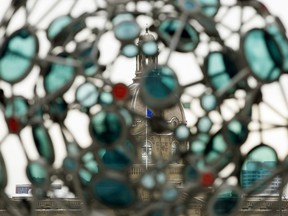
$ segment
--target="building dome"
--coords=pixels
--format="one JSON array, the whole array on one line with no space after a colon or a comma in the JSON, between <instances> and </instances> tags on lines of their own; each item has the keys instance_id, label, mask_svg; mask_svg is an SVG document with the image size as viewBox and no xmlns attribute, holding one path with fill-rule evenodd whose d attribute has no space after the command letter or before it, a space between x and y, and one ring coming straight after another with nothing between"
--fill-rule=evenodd
<instances>
[{"instance_id":1,"label":"building dome","mask_svg":"<svg viewBox=\"0 0 288 216\"><path fill-rule=\"evenodd\" d=\"M140 82L142 75L147 67L156 67L158 63L158 53L154 56L147 56L141 51L136 58L136 68L135 77L132 84L129 87L132 97L129 105L131 110L140 115L135 116L134 122L132 126L131 133L138 142L143 144L138 151L139 157L143 163L153 163L153 157L159 159L168 160L171 156L181 145L186 145L183 143L179 143L174 137L171 131L180 124L186 124L186 121L183 108L180 102L173 107L161 111L153 110L143 104L139 93L140 87ZM151 130L151 122L157 118L157 120L162 120L168 130L159 131ZM143 42L148 41L156 41L153 35L147 31L139 37L138 46L140 47Z\"/></svg>"}]
</instances>

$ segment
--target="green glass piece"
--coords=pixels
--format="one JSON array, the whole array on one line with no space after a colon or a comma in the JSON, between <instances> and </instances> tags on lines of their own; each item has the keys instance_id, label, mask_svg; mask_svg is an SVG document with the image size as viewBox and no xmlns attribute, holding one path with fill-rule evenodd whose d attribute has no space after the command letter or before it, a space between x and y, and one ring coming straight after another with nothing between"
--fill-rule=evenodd
<instances>
[{"instance_id":1,"label":"green glass piece","mask_svg":"<svg viewBox=\"0 0 288 216\"><path fill-rule=\"evenodd\" d=\"M198 33L195 29L194 27L187 23L184 25L184 29L181 34L180 37L179 43L177 44L176 51L183 52L190 52L194 50L197 46L199 42L199 38ZM169 46L171 42L173 36L176 32L181 26L182 24L180 20L176 19L167 19L161 23L158 30L158 34L160 38L166 46Z\"/></svg>"},{"instance_id":2,"label":"green glass piece","mask_svg":"<svg viewBox=\"0 0 288 216\"><path fill-rule=\"evenodd\" d=\"M15 97L13 97L10 101L9 100L6 106L5 112L5 116L6 118L10 118L10 117L14 116L20 119L21 121L21 123L26 124L28 120L27 115L28 109L28 107L29 109L27 100L22 97L18 96Z\"/></svg>"},{"instance_id":3,"label":"green glass piece","mask_svg":"<svg viewBox=\"0 0 288 216\"><path fill-rule=\"evenodd\" d=\"M124 130L123 124L122 117L116 113L111 111L101 111L92 117L90 123L91 133L94 138L95 138L96 142L101 144L110 146L111 145L118 141L120 141L120 139L125 131Z\"/></svg>"},{"instance_id":4,"label":"green glass piece","mask_svg":"<svg viewBox=\"0 0 288 216\"><path fill-rule=\"evenodd\" d=\"M98 91L95 85L89 82L86 82L78 87L76 91L76 99L78 103L82 106L86 108L89 108L97 103L98 95Z\"/></svg>"},{"instance_id":5,"label":"green glass piece","mask_svg":"<svg viewBox=\"0 0 288 216\"><path fill-rule=\"evenodd\" d=\"M47 35L49 40L53 40L60 32L72 22L72 18L69 16L61 16L52 21L52 22L49 26L47 30Z\"/></svg>"},{"instance_id":6,"label":"green glass piece","mask_svg":"<svg viewBox=\"0 0 288 216\"><path fill-rule=\"evenodd\" d=\"M96 199L97 199L104 204L111 207L119 208L123 208L131 206L136 200L136 195L134 190L128 183L117 180L112 178L105 177L95 182L93 182L92 191Z\"/></svg>"},{"instance_id":7,"label":"green glass piece","mask_svg":"<svg viewBox=\"0 0 288 216\"><path fill-rule=\"evenodd\" d=\"M7 183L7 172L4 160L0 151L0 189L2 190L6 187Z\"/></svg>"},{"instance_id":8,"label":"green glass piece","mask_svg":"<svg viewBox=\"0 0 288 216\"><path fill-rule=\"evenodd\" d=\"M49 103L49 114L52 120L56 122L63 122L65 119L67 115L68 109L68 105L63 98L60 97L55 99Z\"/></svg>"},{"instance_id":9,"label":"green glass piece","mask_svg":"<svg viewBox=\"0 0 288 216\"><path fill-rule=\"evenodd\" d=\"M265 31L260 29L253 29L247 33L244 39L243 44L243 51L247 62L254 76L255 76L262 81L267 82L271 82L277 80L281 74L281 70L283 66L283 57L279 47L276 42L272 35Z\"/></svg>"},{"instance_id":10,"label":"green glass piece","mask_svg":"<svg viewBox=\"0 0 288 216\"><path fill-rule=\"evenodd\" d=\"M225 128L224 133L225 139L226 137L227 142L238 146L243 144L246 140L248 136L249 132L247 125L247 124L244 123L238 120L234 119L235 120L230 121Z\"/></svg>"},{"instance_id":11,"label":"green glass piece","mask_svg":"<svg viewBox=\"0 0 288 216\"><path fill-rule=\"evenodd\" d=\"M251 150L247 155L243 164L241 168L240 179L240 184L243 189L246 189L251 188L252 185L257 185L257 186L254 190L255 193L259 193L265 189L268 185L262 185L258 182L266 178L269 178L273 171L277 168L278 160L277 154L274 149L269 146L265 145L260 145Z\"/></svg>"},{"instance_id":12,"label":"green glass piece","mask_svg":"<svg viewBox=\"0 0 288 216\"><path fill-rule=\"evenodd\" d=\"M35 35L31 33L28 29L20 29L11 35L4 43L1 50L0 55L0 78L8 82L13 83L17 82L24 78L31 69L34 63L34 58L36 57L38 50L38 41Z\"/></svg>"},{"instance_id":13,"label":"green glass piece","mask_svg":"<svg viewBox=\"0 0 288 216\"><path fill-rule=\"evenodd\" d=\"M179 141L184 141L188 139L190 135L190 129L186 126L182 124L178 126L175 130L174 135L175 133L175 138Z\"/></svg>"},{"instance_id":14,"label":"green glass piece","mask_svg":"<svg viewBox=\"0 0 288 216\"><path fill-rule=\"evenodd\" d=\"M197 127L200 133L208 133L212 127L212 123L211 119L207 116L204 116L200 118L197 124Z\"/></svg>"},{"instance_id":15,"label":"green glass piece","mask_svg":"<svg viewBox=\"0 0 288 216\"><path fill-rule=\"evenodd\" d=\"M142 47L142 51L145 56L156 56L158 53L158 46L156 42L154 41L147 41L143 43L141 49Z\"/></svg>"},{"instance_id":16,"label":"green glass piece","mask_svg":"<svg viewBox=\"0 0 288 216\"><path fill-rule=\"evenodd\" d=\"M137 56L139 51L137 46L133 44L128 44L122 47L122 55L123 55L129 58L133 58L133 57Z\"/></svg>"},{"instance_id":17,"label":"green glass piece","mask_svg":"<svg viewBox=\"0 0 288 216\"><path fill-rule=\"evenodd\" d=\"M38 152L40 156L41 156L48 162L46 163L53 164L55 159L55 158L53 145L50 137L46 129L41 125L33 125L32 128L32 132L34 141Z\"/></svg>"},{"instance_id":18,"label":"green glass piece","mask_svg":"<svg viewBox=\"0 0 288 216\"><path fill-rule=\"evenodd\" d=\"M228 85L229 85L231 80L238 72L238 70L235 64L228 55L228 54L220 52L211 52L213 53L209 53L209 54L205 60L205 73L206 73L213 88L217 90L223 89L224 88ZM230 89L229 91L230 93L234 91L234 89Z\"/></svg>"},{"instance_id":19,"label":"green glass piece","mask_svg":"<svg viewBox=\"0 0 288 216\"><path fill-rule=\"evenodd\" d=\"M74 67L71 64L72 58L67 56L66 54L62 54L58 56L66 60L66 64L62 64L54 63L49 66L47 71L44 76L44 87L47 93L53 93L61 91L65 91L69 88L73 81L76 75L76 71Z\"/></svg>"},{"instance_id":20,"label":"green glass piece","mask_svg":"<svg viewBox=\"0 0 288 216\"><path fill-rule=\"evenodd\" d=\"M241 194L238 190L234 190L234 189L230 187L228 188L224 188L213 197L210 202L209 205L212 205L211 210L212 211L211 214L217 216L229 216L239 210L242 197L241 198Z\"/></svg>"},{"instance_id":21,"label":"green glass piece","mask_svg":"<svg viewBox=\"0 0 288 216\"><path fill-rule=\"evenodd\" d=\"M200 99L201 100L200 102L203 109L207 112L209 112L216 109L217 105L217 99L215 95L211 94L204 94Z\"/></svg>"},{"instance_id":22,"label":"green glass piece","mask_svg":"<svg viewBox=\"0 0 288 216\"><path fill-rule=\"evenodd\" d=\"M42 186L46 183L48 179L48 175L46 167L41 163L37 161L30 161L27 166L26 168L26 172L27 176L31 183L35 186Z\"/></svg>"},{"instance_id":23,"label":"green glass piece","mask_svg":"<svg viewBox=\"0 0 288 216\"><path fill-rule=\"evenodd\" d=\"M180 96L179 94L180 88L176 74L169 67L165 66L157 66L157 68L153 68L148 70L146 74L143 78L140 89L142 99L147 106L151 108L159 109L172 106L176 104L179 100Z\"/></svg>"}]
</instances>

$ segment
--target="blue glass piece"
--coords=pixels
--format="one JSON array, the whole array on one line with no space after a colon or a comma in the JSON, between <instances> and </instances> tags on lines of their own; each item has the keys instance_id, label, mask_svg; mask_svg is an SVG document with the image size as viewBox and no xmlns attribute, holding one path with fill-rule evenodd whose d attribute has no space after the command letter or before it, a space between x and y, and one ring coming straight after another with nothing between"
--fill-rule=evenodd
<instances>
[{"instance_id":1,"label":"blue glass piece","mask_svg":"<svg viewBox=\"0 0 288 216\"><path fill-rule=\"evenodd\" d=\"M187 165L184 169L184 181L187 182L193 182L197 183L199 179L200 175L199 177L198 169L197 171L193 166L189 165Z\"/></svg>"},{"instance_id":2,"label":"blue glass piece","mask_svg":"<svg viewBox=\"0 0 288 216\"><path fill-rule=\"evenodd\" d=\"M219 0L199 0L199 2L201 6L202 14L203 12L206 16L210 16L210 17L215 15L218 11L220 5Z\"/></svg>"},{"instance_id":3,"label":"blue glass piece","mask_svg":"<svg viewBox=\"0 0 288 216\"><path fill-rule=\"evenodd\" d=\"M58 93L61 91L63 93L67 90L68 90L71 85L73 82L76 75L76 70L71 64L73 60L73 59L66 54L62 53L57 57L65 59L66 63L67 64L62 64L54 63L48 66L46 73L45 71L44 80L44 86L45 90L48 94L57 92Z\"/></svg>"},{"instance_id":4,"label":"blue glass piece","mask_svg":"<svg viewBox=\"0 0 288 216\"><path fill-rule=\"evenodd\" d=\"M82 107L89 108L97 103L98 95L98 91L95 85L89 82L86 82L78 87L76 91L76 99L77 101Z\"/></svg>"},{"instance_id":5,"label":"blue glass piece","mask_svg":"<svg viewBox=\"0 0 288 216\"><path fill-rule=\"evenodd\" d=\"M113 97L111 93L107 92L102 92L99 94L98 103L103 106L111 105L113 102Z\"/></svg>"},{"instance_id":6,"label":"blue glass piece","mask_svg":"<svg viewBox=\"0 0 288 216\"><path fill-rule=\"evenodd\" d=\"M172 186L167 186L169 187L164 188L162 194L162 198L164 201L171 202L175 201L178 197L178 192L176 188Z\"/></svg>"},{"instance_id":7,"label":"blue glass piece","mask_svg":"<svg viewBox=\"0 0 288 216\"><path fill-rule=\"evenodd\" d=\"M32 133L35 144L38 152L40 156L42 156L49 164L53 164L55 159L54 150L52 142L47 130L41 125L33 125L32 128Z\"/></svg>"},{"instance_id":8,"label":"blue glass piece","mask_svg":"<svg viewBox=\"0 0 288 216\"><path fill-rule=\"evenodd\" d=\"M96 142L101 144L104 145L110 146L120 140L123 135L125 131L123 127L123 121L121 116L114 112L110 111L101 111L92 117L90 123L90 129L92 137L96 140Z\"/></svg>"},{"instance_id":9,"label":"blue glass piece","mask_svg":"<svg viewBox=\"0 0 288 216\"><path fill-rule=\"evenodd\" d=\"M281 51L284 58L283 70L287 73L288 71L288 41L286 35L285 37L285 32L282 32L279 28L278 26L274 25L269 25L267 28L267 30L273 37L277 43Z\"/></svg>"},{"instance_id":10,"label":"blue glass piece","mask_svg":"<svg viewBox=\"0 0 288 216\"><path fill-rule=\"evenodd\" d=\"M57 35L66 27L72 22L72 18L69 16L62 16L58 17L53 21L52 22L49 26L47 30L47 36L49 40L54 40Z\"/></svg>"},{"instance_id":11,"label":"blue glass piece","mask_svg":"<svg viewBox=\"0 0 288 216\"><path fill-rule=\"evenodd\" d=\"M247 125L245 123L235 119L231 121L224 127L224 137L227 141L229 143L239 146L243 144L246 140L248 136L249 132Z\"/></svg>"},{"instance_id":12,"label":"blue glass piece","mask_svg":"<svg viewBox=\"0 0 288 216\"><path fill-rule=\"evenodd\" d=\"M134 156L134 151L133 146L131 142L127 140L123 145L116 146L116 148L110 150L110 149L105 150L101 152L101 156L103 164L107 167L111 169L120 170L126 169L130 167L132 165Z\"/></svg>"},{"instance_id":13,"label":"blue glass piece","mask_svg":"<svg viewBox=\"0 0 288 216\"><path fill-rule=\"evenodd\" d=\"M18 96L14 97L7 103L5 111L5 117L8 118L14 116L20 119L21 123L23 124L27 124L28 119L27 115L28 109L29 108L27 100L22 97Z\"/></svg>"},{"instance_id":14,"label":"blue glass piece","mask_svg":"<svg viewBox=\"0 0 288 216\"><path fill-rule=\"evenodd\" d=\"M197 124L197 128L200 133L208 133L212 127L213 124L211 120L208 116L204 116L200 118Z\"/></svg>"},{"instance_id":15,"label":"blue glass piece","mask_svg":"<svg viewBox=\"0 0 288 216\"><path fill-rule=\"evenodd\" d=\"M201 107L207 112L209 112L216 109L217 105L217 99L215 95L211 94L204 94L200 99Z\"/></svg>"},{"instance_id":16,"label":"blue glass piece","mask_svg":"<svg viewBox=\"0 0 288 216\"><path fill-rule=\"evenodd\" d=\"M122 47L122 54L127 57L130 58L136 57L138 55L139 51L138 46L137 46L133 44L128 44Z\"/></svg>"},{"instance_id":17,"label":"blue glass piece","mask_svg":"<svg viewBox=\"0 0 288 216\"><path fill-rule=\"evenodd\" d=\"M147 108L146 109L146 117L148 118L152 118L153 117L153 113L151 109Z\"/></svg>"},{"instance_id":18,"label":"blue glass piece","mask_svg":"<svg viewBox=\"0 0 288 216\"><path fill-rule=\"evenodd\" d=\"M130 41L136 39L139 35L141 30L139 26L135 20L132 14L125 13L117 15L113 20L114 30L115 37L119 40L122 41Z\"/></svg>"},{"instance_id":19,"label":"blue glass piece","mask_svg":"<svg viewBox=\"0 0 288 216\"><path fill-rule=\"evenodd\" d=\"M241 199L242 199L240 191L237 188L237 190L232 187L227 187L229 188L223 188L222 190L215 194L215 196L211 200L209 204L210 209L211 213L209 214L216 216L229 216L239 210L241 203Z\"/></svg>"},{"instance_id":20,"label":"blue glass piece","mask_svg":"<svg viewBox=\"0 0 288 216\"><path fill-rule=\"evenodd\" d=\"M277 80L280 76L284 61L281 51L277 43L271 34L263 30L259 29L253 29L247 33L243 41L243 51L247 62L254 76L264 82L271 82Z\"/></svg>"},{"instance_id":21,"label":"blue glass piece","mask_svg":"<svg viewBox=\"0 0 288 216\"><path fill-rule=\"evenodd\" d=\"M78 164L77 160L74 157L68 156L63 160L63 168L68 172L76 172L78 168Z\"/></svg>"},{"instance_id":22,"label":"blue glass piece","mask_svg":"<svg viewBox=\"0 0 288 216\"><path fill-rule=\"evenodd\" d=\"M133 204L136 200L136 195L134 190L128 183L118 180L111 178L105 177L101 179L92 183L92 190L95 197L97 199L104 204L111 207L118 208L124 208L128 207Z\"/></svg>"},{"instance_id":23,"label":"blue glass piece","mask_svg":"<svg viewBox=\"0 0 288 216\"><path fill-rule=\"evenodd\" d=\"M38 41L35 35L30 32L29 30L24 28L17 31L10 36L4 43L0 52L0 78L8 82L13 83L17 82L26 77L32 68L34 64L34 58L36 57L38 50Z\"/></svg>"},{"instance_id":24,"label":"blue glass piece","mask_svg":"<svg viewBox=\"0 0 288 216\"><path fill-rule=\"evenodd\" d=\"M42 187L43 186L47 183L48 179L48 177L47 168L41 162L35 161L30 161L27 166L26 169L26 173L28 178L33 185L36 186Z\"/></svg>"},{"instance_id":25,"label":"blue glass piece","mask_svg":"<svg viewBox=\"0 0 288 216\"><path fill-rule=\"evenodd\" d=\"M146 189L152 189L156 186L156 182L154 178L154 176L149 173L147 173L142 176L140 181L142 186Z\"/></svg>"},{"instance_id":26,"label":"blue glass piece","mask_svg":"<svg viewBox=\"0 0 288 216\"><path fill-rule=\"evenodd\" d=\"M49 114L51 119L56 122L63 122L67 115L68 109L68 105L63 98L60 97L55 99L49 103Z\"/></svg>"},{"instance_id":27,"label":"blue glass piece","mask_svg":"<svg viewBox=\"0 0 288 216\"><path fill-rule=\"evenodd\" d=\"M6 187L7 183L7 172L4 160L0 151L0 189L2 190Z\"/></svg>"},{"instance_id":28,"label":"blue glass piece","mask_svg":"<svg viewBox=\"0 0 288 216\"><path fill-rule=\"evenodd\" d=\"M254 190L255 193L259 193L264 190L267 186L259 183L262 179L269 178L272 173L276 168L278 163L278 159L277 154L274 149L269 146L265 145L260 145L251 150L247 155L243 164L241 168L240 179L240 184L243 189L247 189L252 187L253 186L258 185L257 186Z\"/></svg>"},{"instance_id":29,"label":"blue glass piece","mask_svg":"<svg viewBox=\"0 0 288 216\"><path fill-rule=\"evenodd\" d=\"M224 88L228 85L229 85L231 80L238 72L238 70L235 64L232 60L228 55L228 54L220 52L211 52L206 58L205 60L204 67L205 72L207 75L211 84L214 89L219 90ZM230 89L228 93L232 93L235 89Z\"/></svg>"},{"instance_id":30,"label":"blue glass piece","mask_svg":"<svg viewBox=\"0 0 288 216\"><path fill-rule=\"evenodd\" d=\"M156 56L158 53L158 46L156 42L154 41L144 41L141 46L142 51L145 56Z\"/></svg>"},{"instance_id":31,"label":"blue glass piece","mask_svg":"<svg viewBox=\"0 0 288 216\"><path fill-rule=\"evenodd\" d=\"M176 74L169 67L165 66L156 66L158 67L149 69L143 78L141 84L140 91L141 97L145 104L152 109L158 109L170 107L176 104L180 97L180 88Z\"/></svg>"},{"instance_id":32,"label":"blue glass piece","mask_svg":"<svg viewBox=\"0 0 288 216\"><path fill-rule=\"evenodd\" d=\"M177 44L176 51L183 52L192 52L197 46L199 42L199 38L198 33L195 29L194 27L187 23L184 25L184 29L181 34L180 37L179 43ZM176 32L181 26L182 24L180 20L176 19L167 19L161 23L158 30L158 35L165 45L169 47L173 36Z\"/></svg>"},{"instance_id":33,"label":"blue glass piece","mask_svg":"<svg viewBox=\"0 0 288 216\"><path fill-rule=\"evenodd\" d=\"M190 130L186 125L182 124L181 124L175 129L174 133L175 137L178 141L185 141L189 138L190 134Z\"/></svg>"}]
</instances>

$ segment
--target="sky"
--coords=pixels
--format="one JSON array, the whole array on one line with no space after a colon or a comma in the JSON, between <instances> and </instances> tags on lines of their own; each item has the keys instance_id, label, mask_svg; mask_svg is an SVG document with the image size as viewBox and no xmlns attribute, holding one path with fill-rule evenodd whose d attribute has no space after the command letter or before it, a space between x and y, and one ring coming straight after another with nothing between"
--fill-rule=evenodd
<instances>
[{"instance_id":1,"label":"sky","mask_svg":"<svg viewBox=\"0 0 288 216\"><path fill-rule=\"evenodd\" d=\"M15 136L9 136L1 146L1 150L7 165L8 175L9 182L6 189L8 195L13 196L15 192L15 184L30 183L25 175L26 160L18 140ZM181 85L184 85L194 80L201 79L202 75L199 66L195 63L195 59L191 58L191 55L177 53L171 56L171 66L177 74ZM134 76L135 68L135 59L118 58L111 70L111 80L114 82L123 82L127 84L131 83ZM82 114L71 112L66 120L66 124L70 126L71 133L79 133L84 135L79 140L82 147L88 146L91 140L86 129L89 119ZM284 0L262 0L267 6L271 13L278 15L288 30L288 15L287 11L288 5L288 1ZM120 45L111 34L107 34L100 43L100 47L101 53L104 57L100 60L104 63L108 62L116 56L111 50L118 50ZM39 3L34 13L29 17L29 21L32 25L35 24L41 28L47 27L48 22L44 20L39 23L37 21L47 9L48 0L37 0ZM288 142L284 147L281 138L283 131L280 131L271 136L265 135L268 143L275 143L275 147L282 158L288 153ZM81 4L78 4L72 13L76 16L84 11L90 11L94 6L94 0L80 0ZM29 129L23 132L24 139L24 144L29 150L31 159L37 159L37 154L35 148L31 147L30 143L33 142ZM30 98L32 85L29 85L29 80L14 88L14 94L22 94ZM65 154L64 145L57 144L57 153L55 166L59 167ZM12 32L24 24L19 14L19 18L15 18L8 31ZM52 141L59 143L60 134L57 126L53 126L50 131L52 135ZM61 14L63 10L72 0L63 0L61 5L54 12L54 14ZM9 0L0 0L2 5L0 9L0 20L9 3ZM138 21L143 30L146 25L153 21L143 17L143 19ZM164 62L168 52L163 52L159 58L159 62ZM269 98L273 103L279 101L276 94ZM187 76L187 68L193 69L193 76ZM0 133L0 139L6 134L7 129L3 129ZM252 145L248 145L242 150L246 152L254 146ZM37 73L30 74L30 79L37 79ZM257 143L257 139L254 135L250 143ZM233 25L235 17L227 21ZM0 114L0 122L4 122L3 114ZM43 43L43 50L40 51L45 53L45 43ZM94 25L101 25L102 19ZM25 92L23 92L23 85L25 85ZM81 122L77 120L81 117ZM74 98L68 98L68 101Z\"/></svg>"}]
</instances>

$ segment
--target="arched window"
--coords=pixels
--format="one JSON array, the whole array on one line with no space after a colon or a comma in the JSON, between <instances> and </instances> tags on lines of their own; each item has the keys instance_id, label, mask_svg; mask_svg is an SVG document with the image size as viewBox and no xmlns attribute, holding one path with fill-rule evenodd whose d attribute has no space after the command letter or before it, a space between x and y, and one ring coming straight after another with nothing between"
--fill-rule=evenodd
<instances>
[{"instance_id":1,"label":"arched window","mask_svg":"<svg viewBox=\"0 0 288 216\"><path fill-rule=\"evenodd\" d=\"M174 141L173 142L171 145L171 153L172 155L176 154L177 150L177 143L178 142Z\"/></svg>"},{"instance_id":2,"label":"arched window","mask_svg":"<svg viewBox=\"0 0 288 216\"><path fill-rule=\"evenodd\" d=\"M149 141L145 141L143 145L142 146L142 163L147 164L151 164L152 162L152 143Z\"/></svg>"}]
</instances>

